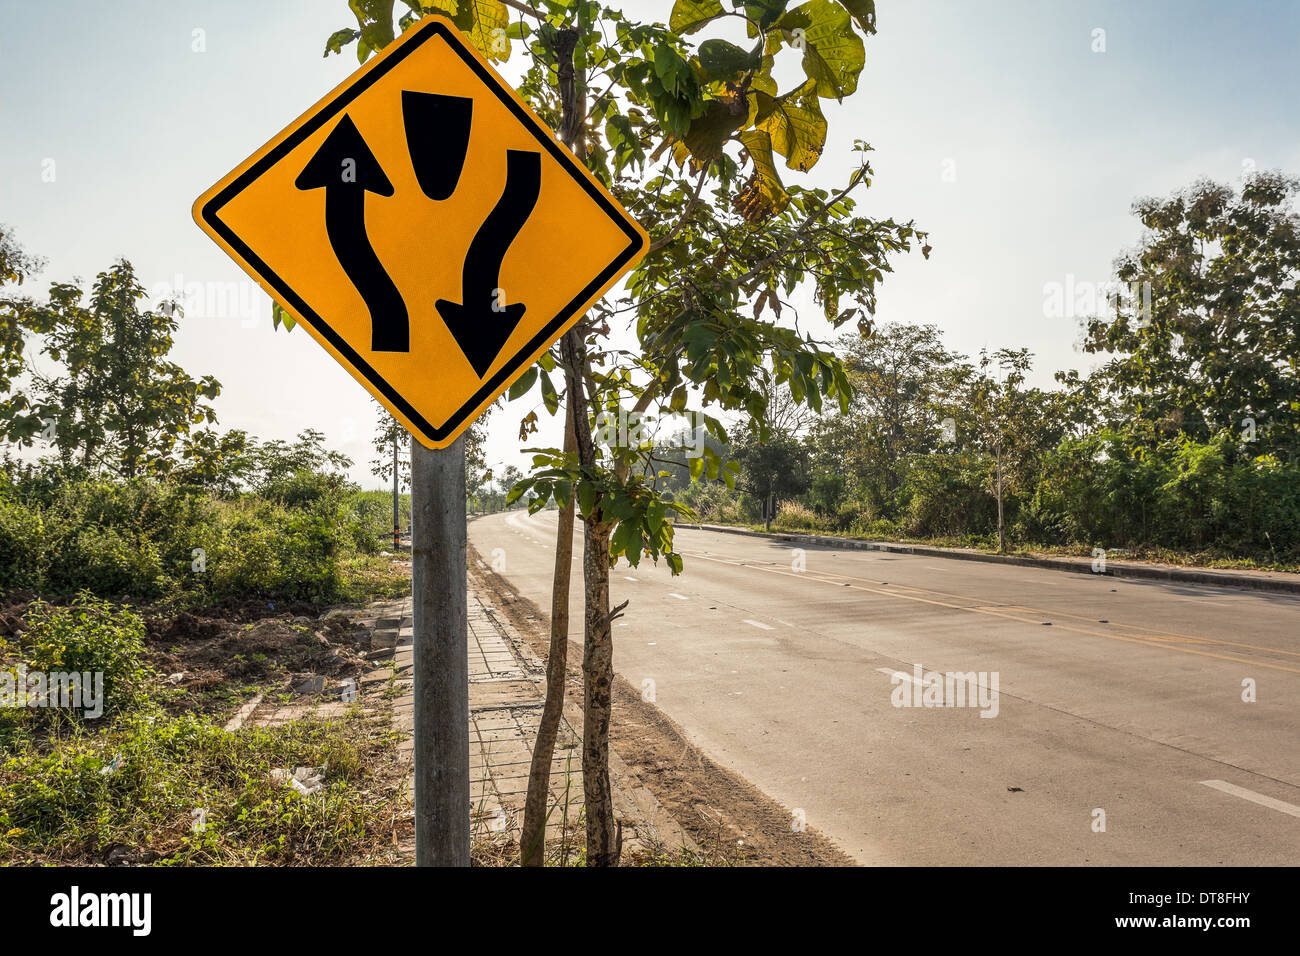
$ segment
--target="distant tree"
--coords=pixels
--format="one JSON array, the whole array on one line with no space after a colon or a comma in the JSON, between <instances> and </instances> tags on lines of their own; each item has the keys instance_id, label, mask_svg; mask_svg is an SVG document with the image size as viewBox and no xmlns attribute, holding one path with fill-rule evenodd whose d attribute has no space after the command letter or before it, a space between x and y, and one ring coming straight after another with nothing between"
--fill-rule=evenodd
<instances>
[{"instance_id":1,"label":"distant tree","mask_svg":"<svg viewBox=\"0 0 1300 956\"><path fill-rule=\"evenodd\" d=\"M901 323L883 323L874 327L868 337L847 335L838 342L853 390L853 399L848 413L828 420L825 428L819 432L818 443L829 446L829 461L838 463L840 473L847 472L853 476L859 493L877 511L891 512L896 504L894 497L907 472L909 456L930 453L943 443L940 411L969 368L965 357L944 347L938 326Z\"/></svg>"},{"instance_id":2,"label":"distant tree","mask_svg":"<svg viewBox=\"0 0 1300 956\"><path fill-rule=\"evenodd\" d=\"M1024 385L1025 377L1033 363L1028 349L1004 349L990 353L982 350L976 373L970 377L965 394L965 405L970 425L968 441L991 458L990 486L997 503L997 530L999 551L1006 551L1004 506L1005 492L1010 478L1020 473L1019 466L1032 444L1025 439L1029 423L1030 400Z\"/></svg>"},{"instance_id":3,"label":"distant tree","mask_svg":"<svg viewBox=\"0 0 1300 956\"><path fill-rule=\"evenodd\" d=\"M763 503L763 513L766 525L770 529L776 510L783 501L794 499L808 490L810 484L808 453L798 438L786 432L772 432L764 439L756 429L751 429L732 448L733 457L740 467L739 487Z\"/></svg>"},{"instance_id":4,"label":"distant tree","mask_svg":"<svg viewBox=\"0 0 1300 956\"><path fill-rule=\"evenodd\" d=\"M1239 189L1203 180L1167 199L1143 198L1132 209L1146 230L1136 249L1119 257L1116 276L1127 287L1112 316L1096 318L1087 325L1084 346L1090 354L1114 354L1094 375L1115 406L1111 424L1151 442L1180 435L1202 442L1223 431L1241 435L1243 418L1254 421L1259 453L1269 450L1293 460L1300 456L1300 223L1294 203L1300 181L1275 171L1251 175Z\"/></svg>"},{"instance_id":5,"label":"distant tree","mask_svg":"<svg viewBox=\"0 0 1300 956\"><path fill-rule=\"evenodd\" d=\"M192 432L180 442L176 455L176 462L169 475L170 479L178 484L208 489L222 495L235 495L253 477L257 464L251 453L258 443L243 430L233 429L223 434L214 429L205 428Z\"/></svg>"},{"instance_id":6,"label":"distant tree","mask_svg":"<svg viewBox=\"0 0 1300 956\"><path fill-rule=\"evenodd\" d=\"M351 467L352 461L346 454L325 448L325 434L311 427L300 432L293 443L275 440L252 445L249 449L252 467L252 479L256 489L265 489L303 472L340 473Z\"/></svg>"},{"instance_id":7,"label":"distant tree","mask_svg":"<svg viewBox=\"0 0 1300 956\"><path fill-rule=\"evenodd\" d=\"M11 387L26 369L25 349L29 330L25 323L30 310L30 299L17 295L13 286L21 286L25 280L41 268L41 262L23 250L7 226L0 224L0 440L19 440L40 430L39 418L29 404L29 397L24 394L11 394Z\"/></svg>"},{"instance_id":8,"label":"distant tree","mask_svg":"<svg viewBox=\"0 0 1300 956\"><path fill-rule=\"evenodd\" d=\"M195 380L181 367L165 358L172 349L178 308L168 304L158 311L141 310L139 304L146 294L126 259L98 275L87 304L77 284L52 283L45 304L25 300L17 304L18 320L26 330L43 333L41 352L58 365L51 373L32 372L31 397L17 398L18 414L5 423L11 438L29 445L41 422L52 429L52 440L64 464L77 459L83 467L132 478L157 470L168 470L170 453L195 424L216 422L213 408L203 401L218 396L221 386L211 375Z\"/></svg>"}]
</instances>

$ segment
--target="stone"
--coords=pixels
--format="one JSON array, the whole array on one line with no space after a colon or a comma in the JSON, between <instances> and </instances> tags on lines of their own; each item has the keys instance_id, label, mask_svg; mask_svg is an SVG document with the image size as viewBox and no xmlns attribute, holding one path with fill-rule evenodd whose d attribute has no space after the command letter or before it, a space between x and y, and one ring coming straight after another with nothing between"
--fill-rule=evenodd
<instances>
[{"instance_id":1,"label":"stone","mask_svg":"<svg viewBox=\"0 0 1300 956\"><path fill-rule=\"evenodd\" d=\"M326 677L322 675L310 675L293 686L292 690L294 694L303 696L310 695L317 695L324 692L326 685Z\"/></svg>"}]
</instances>

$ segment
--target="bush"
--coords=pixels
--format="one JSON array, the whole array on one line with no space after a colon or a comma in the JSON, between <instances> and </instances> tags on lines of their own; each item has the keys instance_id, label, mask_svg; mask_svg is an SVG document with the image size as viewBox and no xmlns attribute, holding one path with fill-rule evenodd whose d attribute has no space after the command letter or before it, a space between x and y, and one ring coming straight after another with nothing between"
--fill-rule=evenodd
<instances>
[{"instance_id":1,"label":"bush","mask_svg":"<svg viewBox=\"0 0 1300 956\"><path fill-rule=\"evenodd\" d=\"M119 713L135 709L146 701L146 683L152 673L144 663L144 622L130 609L95 599L92 595L82 593L70 605L58 607L39 600L29 605L25 617L27 627L22 639L22 648L31 669L48 672L57 671L103 673L104 713Z\"/></svg>"},{"instance_id":2,"label":"bush","mask_svg":"<svg viewBox=\"0 0 1300 956\"><path fill-rule=\"evenodd\" d=\"M780 504L772 526L780 530L815 531L826 530L823 521L810 509L795 501L788 501Z\"/></svg>"},{"instance_id":3,"label":"bush","mask_svg":"<svg viewBox=\"0 0 1300 956\"><path fill-rule=\"evenodd\" d=\"M388 515L381 518L374 495L365 497L327 476L318 482L310 473L298 473L279 482L277 502L249 494L234 498L147 481L75 480L56 486L32 478L25 486L0 487L0 593L27 587L57 597L87 590L102 596L147 601L207 602L234 597L284 598L329 603L354 597L392 569L369 567L365 559L378 553L391 528L391 498L384 494ZM384 580L380 591L390 594L392 582Z\"/></svg>"},{"instance_id":4,"label":"bush","mask_svg":"<svg viewBox=\"0 0 1300 956\"><path fill-rule=\"evenodd\" d=\"M0 592L21 589L36 589L41 586L44 557L45 530L40 512L7 497L0 497Z\"/></svg>"}]
</instances>

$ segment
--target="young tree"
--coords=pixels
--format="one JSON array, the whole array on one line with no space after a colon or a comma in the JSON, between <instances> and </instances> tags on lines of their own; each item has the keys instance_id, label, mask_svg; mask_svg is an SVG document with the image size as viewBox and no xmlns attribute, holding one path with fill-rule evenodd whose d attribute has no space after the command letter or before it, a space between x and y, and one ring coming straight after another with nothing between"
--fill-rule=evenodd
<instances>
[{"instance_id":1,"label":"young tree","mask_svg":"<svg viewBox=\"0 0 1300 956\"><path fill-rule=\"evenodd\" d=\"M817 410L825 399L847 404L850 388L838 356L781 320L785 299L806 282L832 323L865 322L891 255L924 238L912 225L855 216L852 193L871 183L865 143L857 146L861 162L837 192L784 184L777 157L799 174L813 168L825 146L827 125L820 102L852 95L864 62L863 35L875 33L873 0L741 3L726 11L720 0L677 0L666 25L637 23L594 0L454 4L448 0L404 0L403 28L425 11L447 11L491 60L509 57L509 39L524 40L529 64L517 89L647 228L654 244L627 286L632 297L621 304L603 303L563 339L535 376L554 415L561 397L549 373L563 371L565 404L573 406L574 449L537 449L533 474L513 487L515 498L531 493L533 509L555 500L562 510L573 501L584 524L583 762L588 860L593 865L616 865L620 851L608 777L608 736L613 679L611 625L623 608L609 608L609 572L613 561L663 558L674 573L682 571L668 515L685 510L644 474L648 442L613 447L597 444L592 433L601 414L677 414L694 402L705 426L725 440L725 429L713 411L734 410L764 420L767 389L776 384ZM392 1L351 3L359 27L334 33L327 48L336 51L355 40L361 60L394 37ZM611 324L630 311L639 345L634 351L611 347ZM735 475L711 449L691 464L693 476ZM777 58L796 60L804 78L782 93L775 79ZM748 47L702 33L730 22L746 30ZM521 15L509 23L507 7Z\"/></svg>"},{"instance_id":2,"label":"young tree","mask_svg":"<svg viewBox=\"0 0 1300 956\"><path fill-rule=\"evenodd\" d=\"M1030 445L1025 435L1031 427L1029 396L1023 387L1026 374L1032 366L1032 358L1027 349L1003 349L992 352L982 351L976 372L968 381L965 403L972 426L971 444L992 458L990 485L996 499L999 552L1006 552L1004 493L1009 475L1019 473L1013 466L1021 464Z\"/></svg>"},{"instance_id":3,"label":"young tree","mask_svg":"<svg viewBox=\"0 0 1300 956\"><path fill-rule=\"evenodd\" d=\"M765 524L769 531L779 505L806 492L810 486L808 451L797 437L785 431L774 431L764 440L756 429L746 432L732 448L733 459L740 465L740 487L762 503Z\"/></svg>"},{"instance_id":4,"label":"young tree","mask_svg":"<svg viewBox=\"0 0 1300 956\"><path fill-rule=\"evenodd\" d=\"M945 440L936 410L951 392L965 367L965 357L946 349L937 326L900 323L877 324L869 336L844 336L839 342L853 390L853 398L849 412L828 422L827 429L818 437L828 442L854 476L860 491L877 513L888 512L893 517L895 496L905 477L909 456L928 453Z\"/></svg>"}]
</instances>

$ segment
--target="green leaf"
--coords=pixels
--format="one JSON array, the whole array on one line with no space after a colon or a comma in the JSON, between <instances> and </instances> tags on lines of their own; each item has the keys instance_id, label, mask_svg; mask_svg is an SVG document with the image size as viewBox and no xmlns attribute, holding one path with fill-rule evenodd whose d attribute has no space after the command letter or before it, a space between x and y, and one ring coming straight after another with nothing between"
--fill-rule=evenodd
<instances>
[{"instance_id":1,"label":"green leaf","mask_svg":"<svg viewBox=\"0 0 1300 956\"><path fill-rule=\"evenodd\" d=\"M364 62L371 52L383 49L394 40L393 13L394 0L349 0L349 6L357 19L360 30L358 49L358 60Z\"/></svg>"},{"instance_id":2,"label":"green leaf","mask_svg":"<svg viewBox=\"0 0 1300 956\"><path fill-rule=\"evenodd\" d=\"M675 0L669 19L669 28L674 32L685 35L695 32L712 20L723 15L724 11L720 0Z\"/></svg>"},{"instance_id":3,"label":"green leaf","mask_svg":"<svg viewBox=\"0 0 1300 956\"><path fill-rule=\"evenodd\" d=\"M788 0L743 0L743 4L733 0L734 5L743 7L746 16L758 23L761 29L766 30L780 19L788 4Z\"/></svg>"},{"instance_id":4,"label":"green leaf","mask_svg":"<svg viewBox=\"0 0 1300 956\"><path fill-rule=\"evenodd\" d=\"M324 56L341 53L342 49L359 38L361 34L359 30L346 28L335 31L327 40Z\"/></svg>"},{"instance_id":5,"label":"green leaf","mask_svg":"<svg viewBox=\"0 0 1300 956\"><path fill-rule=\"evenodd\" d=\"M715 161L722 156L723 146L748 119L747 110L743 108L737 113L722 100L708 100L703 115L692 121L683 142L697 162L704 164Z\"/></svg>"},{"instance_id":6,"label":"green leaf","mask_svg":"<svg viewBox=\"0 0 1300 956\"><path fill-rule=\"evenodd\" d=\"M553 494L558 506L562 509L567 507L572 494L573 484L569 481L558 481L554 483Z\"/></svg>"},{"instance_id":7,"label":"green leaf","mask_svg":"<svg viewBox=\"0 0 1300 956\"><path fill-rule=\"evenodd\" d=\"M558 393L548 373L543 370L540 375L542 386L542 394L544 404L550 414L555 415L558 409L559 403Z\"/></svg>"},{"instance_id":8,"label":"green leaf","mask_svg":"<svg viewBox=\"0 0 1300 956\"><path fill-rule=\"evenodd\" d=\"M697 56L706 81L715 82L739 78L739 74L758 69L762 58L762 45L757 46L753 51L747 51L736 45L721 39L708 39L698 47Z\"/></svg>"},{"instance_id":9,"label":"green leaf","mask_svg":"<svg viewBox=\"0 0 1300 956\"><path fill-rule=\"evenodd\" d=\"M535 365L529 367L527 371L510 387L508 394L508 399L512 401L517 399L528 393L538 376L538 369Z\"/></svg>"},{"instance_id":10,"label":"green leaf","mask_svg":"<svg viewBox=\"0 0 1300 956\"><path fill-rule=\"evenodd\" d=\"M456 11L451 17L456 26L467 35L473 46L489 60L503 62L509 58L509 38L508 29L510 25L509 11L500 0L460 0Z\"/></svg>"},{"instance_id":11,"label":"green leaf","mask_svg":"<svg viewBox=\"0 0 1300 956\"><path fill-rule=\"evenodd\" d=\"M279 328L282 324L287 331L290 331L297 325L292 316L277 303L273 301L272 306L273 328Z\"/></svg>"},{"instance_id":12,"label":"green leaf","mask_svg":"<svg viewBox=\"0 0 1300 956\"><path fill-rule=\"evenodd\" d=\"M595 487L588 481L583 480L578 484L578 509L580 514L584 517L591 515L595 507L598 495Z\"/></svg>"}]
</instances>

